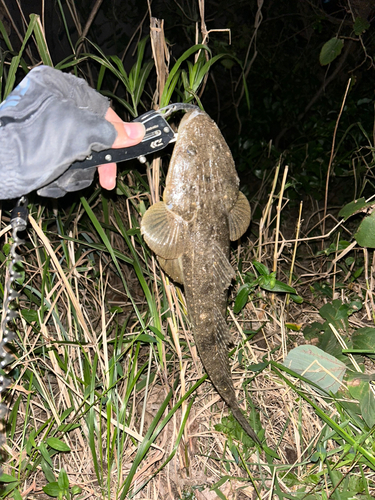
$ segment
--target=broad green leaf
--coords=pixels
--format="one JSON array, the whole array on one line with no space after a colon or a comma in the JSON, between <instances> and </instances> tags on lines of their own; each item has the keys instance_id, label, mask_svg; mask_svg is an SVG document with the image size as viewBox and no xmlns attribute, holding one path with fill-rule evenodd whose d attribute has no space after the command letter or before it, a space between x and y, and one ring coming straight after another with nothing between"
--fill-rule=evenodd
<instances>
[{"instance_id":1,"label":"broad green leaf","mask_svg":"<svg viewBox=\"0 0 375 500\"><path fill-rule=\"evenodd\" d=\"M320 53L319 60L321 65L324 66L330 64L335 58L339 56L342 50L344 44L343 41L336 38L332 38L332 39L325 43L322 48Z\"/></svg>"},{"instance_id":2,"label":"broad green leaf","mask_svg":"<svg viewBox=\"0 0 375 500\"><path fill-rule=\"evenodd\" d=\"M259 274L263 276L267 276L270 275L270 272L267 267L263 264L257 261L253 261L252 263L255 268Z\"/></svg>"},{"instance_id":3,"label":"broad green leaf","mask_svg":"<svg viewBox=\"0 0 375 500\"><path fill-rule=\"evenodd\" d=\"M324 304L319 311L321 317L331 324L338 330L345 330L345 331L349 328L348 317L349 306L346 304L344 304L338 299L331 301L331 303Z\"/></svg>"},{"instance_id":4,"label":"broad green leaf","mask_svg":"<svg viewBox=\"0 0 375 500\"><path fill-rule=\"evenodd\" d=\"M324 255L329 255L333 253L340 252L348 248L351 243L349 241L345 240L340 240L338 243L336 242L329 245L329 247L324 250L317 252L317 255L326 254Z\"/></svg>"},{"instance_id":5,"label":"broad green leaf","mask_svg":"<svg viewBox=\"0 0 375 500\"><path fill-rule=\"evenodd\" d=\"M58 427L58 431L63 433L67 433L70 432L75 429L81 427L81 424L79 423L75 423L71 422L73 423L63 424Z\"/></svg>"},{"instance_id":6,"label":"broad green leaf","mask_svg":"<svg viewBox=\"0 0 375 500\"><path fill-rule=\"evenodd\" d=\"M23 498L19 491L20 490L14 490L12 494L12 499L15 500L23 500L24 496Z\"/></svg>"},{"instance_id":7,"label":"broad green leaf","mask_svg":"<svg viewBox=\"0 0 375 500\"><path fill-rule=\"evenodd\" d=\"M360 401L360 407L362 416L366 423L371 429L375 424L375 399L374 394L371 389L371 380L365 392L364 391L363 397Z\"/></svg>"},{"instance_id":8,"label":"broad green leaf","mask_svg":"<svg viewBox=\"0 0 375 500\"><path fill-rule=\"evenodd\" d=\"M293 294L290 295L290 297L294 302L298 304L302 304L304 301L303 297L300 296L293 293Z\"/></svg>"},{"instance_id":9,"label":"broad green leaf","mask_svg":"<svg viewBox=\"0 0 375 500\"><path fill-rule=\"evenodd\" d=\"M74 411L74 408L72 407L65 409L60 418L60 420L62 423L71 413L72 412Z\"/></svg>"},{"instance_id":10,"label":"broad green leaf","mask_svg":"<svg viewBox=\"0 0 375 500\"><path fill-rule=\"evenodd\" d=\"M369 207L373 207L374 203L372 202L366 203L365 198L361 198L359 199L351 202L346 205L341 209L339 213L339 217L343 217L346 220L353 215L362 212L366 211Z\"/></svg>"},{"instance_id":11,"label":"broad green leaf","mask_svg":"<svg viewBox=\"0 0 375 500\"><path fill-rule=\"evenodd\" d=\"M355 20L353 27L355 35L359 36L363 34L364 32L370 28L370 23L365 19L359 16Z\"/></svg>"},{"instance_id":12,"label":"broad green leaf","mask_svg":"<svg viewBox=\"0 0 375 500\"><path fill-rule=\"evenodd\" d=\"M211 488L210 491L214 491L217 496L220 500L228 500L226 496L217 488Z\"/></svg>"},{"instance_id":13,"label":"broad green leaf","mask_svg":"<svg viewBox=\"0 0 375 500\"><path fill-rule=\"evenodd\" d=\"M69 446L64 443L64 442L57 438L51 437L46 440L47 444L52 448L58 451L64 452L68 452L71 451Z\"/></svg>"},{"instance_id":14,"label":"broad green leaf","mask_svg":"<svg viewBox=\"0 0 375 500\"><path fill-rule=\"evenodd\" d=\"M56 480L55 476L52 469L48 463L42 458L41 463L41 467L46 479L49 483L55 482Z\"/></svg>"},{"instance_id":15,"label":"broad green leaf","mask_svg":"<svg viewBox=\"0 0 375 500\"><path fill-rule=\"evenodd\" d=\"M48 484L42 488L44 492L48 495L52 497L58 497L59 494L61 490L57 482L53 482Z\"/></svg>"},{"instance_id":16,"label":"broad green leaf","mask_svg":"<svg viewBox=\"0 0 375 500\"><path fill-rule=\"evenodd\" d=\"M355 299L348 304L348 310L347 312L348 316L352 315L352 314L361 310L363 306L362 301L359 299Z\"/></svg>"},{"instance_id":17,"label":"broad green leaf","mask_svg":"<svg viewBox=\"0 0 375 500\"><path fill-rule=\"evenodd\" d=\"M233 416L229 415L228 417L222 417L220 424L215 424L215 430L222 432L227 435L230 436L239 441L245 446L249 448L254 447L254 442L252 438L243 430L241 426ZM261 428L260 418L258 413L253 409L252 409L250 414L247 418L250 424L254 429L255 431L259 431Z\"/></svg>"},{"instance_id":18,"label":"broad green leaf","mask_svg":"<svg viewBox=\"0 0 375 500\"><path fill-rule=\"evenodd\" d=\"M371 327L362 327L364 328L359 328L353 333L352 337L353 349L356 349L358 353L364 352L365 354L375 360L375 328Z\"/></svg>"},{"instance_id":19,"label":"broad green leaf","mask_svg":"<svg viewBox=\"0 0 375 500\"><path fill-rule=\"evenodd\" d=\"M372 375L364 374L358 373L360 374L353 374L348 381L348 387L350 395L355 399L359 400L360 406L360 410L363 418L366 423L371 429L375 424L375 398L371 388L373 382L374 376Z\"/></svg>"},{"instance_id":20,"label":"broad green leaf","mask_svg":"<svg viewBox=\"0 0 375 500\"><path fill-rule=\"evenodd\" d=\"M346 368L345 364L334 357L315 346L311 345L303 345L297 347L289 352L283 363L283 365L302 375L309 380L317 385L326 392L336 393L340 387Z\"/></svg>"},{"instance_id":21,"label":"broad green leaf","mask_svg":"<svg viewBox=\"0 0 375 500\"><path fill-rule=\"evenodd\" d=\"M26 321L27 323L38 322L38 313L36 310L30 309L22 309L21 312L22 316Z\"/></svg>"},{"instance_id":22,"label":"broad green leaf","mask_svg":"<svg viewBox=\"0 0 375 500\"><path fill-rule=\"evenodd\" d=\"M354 237L360 246L365 247L371 248L375 248L375 210L371 215L365 218L361 223L357 232Z\"/></svg>"},{"instance_id":23,"label":"broad green leaf","mask_svg":"<svg viewBox=\"0 0 375 500\"><path fill-rule=\"evenodd\" d=\"M51 468L53 468L53 464L50 456L46 447L44 443L41 443L38 448L41 454L45 461L49 464Z\"/></svg>"},{"instance_id":24,"label":"broad green leaf","mask_svg":"<svg viewBox=\"0 0 375 500\"><path fill-rule=\"evenodd\" d=\"M283 283L278 280L273 280L272 277L269 280L267 277L263 277L259 285L261 288L271 292L276 292L287 293L296 294L296 290L288 285Z\"/></svg>"},{"instance_id":25,"label":"broad green leaf","mask_svg":"<svg viewBox=\"0 0 375 500\"><path fill-rule=\"evenodd\" d=\"M0 483L8 483L17 482L18 480L18 479L14 477L4 473L0 475Z\"/></svg>"},{"instance_id":26,"label":"broad green leaf","mask_svg":"<svg viewBox=\"0 0 375 500\"><path fill-rule=\"evenodd\" d=\"M12 246L11 244L7 243L3 245L3 248L2 248L5 255L8 256L11 248Z\"/></svg>"},{"instance_id":27,"label":"broad green leaf","mask_svg":"<svg viewBox=\"0 0 375 500\"><path fill-rule=\"evenodd\" d=\"M349 392L352 397L360 402L368 388L371 377L369 374L359 373L348 373L348 379L347 383Z\"/></svg>"},{"instance_id":28,"label":"broad green leaf","mask_svg":"<svg viewBox=\"0 0 375 500\"><path fill-rule=\"evenodd\" d=\"M157 337L163 341L165 340L165 338L161 331L157 328L153 326L149 325L149 327L148 327Z\"/></svg>"},{"instance_id":29,"label":"broad green leaf","mask_svg":"<svg viewBox=\"0 0 375 500\"><path fill-rule=\"evenodd\" d=\"M268 365L268 363L264 363L251 364L248 369L254 372L263 371Z\"/></svg>"},{"instance_id":30,"label":"broad green leaf","mask_svg":"<svg viewBox=\"0 0 375 500\"><path fill-rule=\"evenodd\" d=\"M65 470L62 468L60 471L58 479L58 483L61 489L68 490L69 488L69 479L67 474Z\"/></svg>"},{"instance_id":31,"label":"broad green leaf","mask_svg":"<svg viewBox=\"0 0 375 500\"><path fill-rule=\"evenodd\" d=\"M146 343L155 343L158 341L153 336L146 334L141 334L137 336L137 341L138 341Z\"/></svg>"},{"instance_id":32,"label":"broad green leaf","mask_svg":"<svg viewBox=\"0 0 375 500\"><path fill-rule=\"evenodd\" d=\"M247 304L249 293L249 289L247 285L246 284L241 286L237 294L234 305L233 310L234 314L238 314L245 306Z\"/></svg>"}]
</instances>

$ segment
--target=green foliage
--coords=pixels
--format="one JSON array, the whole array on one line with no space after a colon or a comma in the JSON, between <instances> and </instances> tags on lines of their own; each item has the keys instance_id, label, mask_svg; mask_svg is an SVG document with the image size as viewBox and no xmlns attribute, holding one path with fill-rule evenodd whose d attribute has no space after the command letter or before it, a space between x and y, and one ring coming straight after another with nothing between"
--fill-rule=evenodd
<instances>
[{"instance_id":1,"label":"green foliage","mask_svg":"<svg viewBox=\"0 0 375 500\"><path fill-rule=\"evenodd\" d=\"M354 331L351 337L353 348L350 352L352 353L361 354L366 356L375 361L374 347L375 335L375 328L371 327L362 327L364 328L359 328Z\"/></svg>"},{"instance_id":2,"label":"green foliage","mask_svg":"<svg viewBox=\"0 0 375 500\"><path fill-rule=\"evenodd\" d=\"M360 403L359 409L362 416L369 429L375 425L375 407L374 386L375 374L370 374L358 373L356 374L350 374L348 378L348 388L350 395Z\"/></svg>"},{"instance_id":3,"label":"green foliage","mask_svg":"<svg viewBox=\"0 0 375 500\"><path fill-rule=\"evenodd\" d=\"M372 212L369 216L364 218L359 227L357 232L355 233L354 237L360 246L365 247L371 248L375 248L375 212Z\"/></svg>"},{"instance_id":4,"label":"green foliage","mask_svg":"<svg viewBox=\"0 0 375 500\"><path fill-rule=\"evenodd\" d=\"M239 290L238 290L234 305L233 311L236 315L245 307L249 299L258 286L264 290L271 292L293 294L292 298L296 300L296 302L301 302L302 298L297 296L296 290L288 285L276 279L276 272L270 272L265 265L256 261L252 263L258 274L258 277L251 273L246 273L244 277L244 284L240 286Z\"/></svg>"},{"instance_id":5,"label":"green foliage","mask_svg":"<svg viewBox=\"0 0 375 500\"><path fill-rule=\"evenodd\" d=\"M246 455L249 455L254 447L254 442L244 431L240 425L232 415L228 417L223 417L220 423L215 425L215 429L220 432L222 432L232 439L234 439L239 442L243 448ZM252 407L250 414L247 418L251 426L257 434L262 431L262 427L260 421L259 413Z\"/></svg>"},{"instance_id":6,"label":"green foliage","mask_svg":"<svg viewBox=\"0 0 375 500\"><path fill-rule=\"evenodd\" d=\"M292 349L284 360L283 364L297 373L301 374L326 392L336 393L339 389L345 373L346 367L344 363L313 345L303 345Z\"/></svg>"},{"instance_id":7,"label":"green foliage","mask_svg":"<svg viewBox=\"0 0 375 500\"><path fill-rule=\"evenodd\" d=\"M348 317L361 307L357 300L349 304L342 304L340 300L335 300L330 303L324 305L319 312L326 321L322 323L314 323L305 328L304 333L305 337L319 346L319 350L314 346L302 346L303 353L300 354L301 347L292 350L284 362L284 364L316 384L325 391L337 392L340 384L335 384L334 379L342 382L346 364L357 369L356 373L348 372L345 377L351 397L360 403L355 413L363 418L362 426L364 430L374 426L375 399L373 385L375 377L358 371L358 367L364 363L363 355L375 360L375 351L374 347L375 329L368 327L358 329L349 337L349 330ZM348 406L342 403L343 408L349 411ZM335 331L341 338L336 337ZM307 349L307 356L303 354Z\"/></svg>"},{"instance_id":8,"label":"green foliage","mask_svg":"<svg viewBox=\"0 0 375 500\"><path fill-rule=\"evenodd\" d=\"M306 339L310 341L314 341L314 345L329 354L346 363L348 358L342 354L342 348L339 342L333 332L332 327L342 334L348 334L349 328L348 317L362 308L362 305L357 299L348 304L343 303L337 299L331 302L326 304L320 308L319 313L321 317L325 320L323 323L317 322L312 323L305 328L303 332ZM350 339L346 340L351 347Z\"/></svg>"},{"instance_id":9,"label":"green foliage","mask_svg":"<svg viewBox=\"0 0 375 500\"><path fill-rule=\"evenodd\" d=\"M359 199L351 202L343 207L339 212L339 216L347 220L354 215L362 213L367 214L360 223L357 230L353 236L360 246L370 248L375 248L375 240L374 236L375 232L375 221L374 202L366 202L364 198ZM370 212L368 216L368 212Z\"/></svg>"},{"instance_id":10,"label":"green foliage","mask_svg":"<svg viewBox=\"0 0 375 500\"><path fill-rule=\"evenodd\" d=\"M374 207L374 203L371 202L367 203L366 202L364 198L359 198L361 199L355 200L345 205L339 212L339 217L343 217L345 221L353 215L363 212L367 212L368 209Z\"/></svg>"},{"instance_id":11,"label":"green foliage","mask_svg":"<svg viewBox=\"0 0 375 500\"><path fill-rule=\"evenodd\" d=\"M137 49L137 60L128 74L125 69L122 60L117 56L106 56L97 44L91 43L99 54L99 56L90 53L83 56L91 59L99 64L100 68L97 85L97 90L102 90L102 86L105 75L107 69L112 72L118 82L122 84L130 96L132 101L132 106L124 99L109 91L103 90L102 93L114 99L126 109L127 109L133 118L139 115L137 110L142 98L146 82L153 67L153 61L143 62L145 49L148 37L139 42ZM55 66L59 69L66 67L65 63L64 66Z\"/></svg>"},{"instance_id":12,"label":"green foliage","mask_svg":"<svg viewBox=\"0 0 375 500\"><path fill-rule=\"evenodd\" d=\"M332 62L340 55L344 45L344 43L341 39L333 38L326 42L322 48L320 53L319 60L321 65L324 66L329 64Z\"/></svg>"},{"instance_id":13,"label":"green foliage","mask_svg":"<svg viewBox=\"0 0 375 500\"><path fill-rule=\"evenodd\" d=\"M365 19L359 16L360 17L356 17L356 18L353 25L354 32L356 36L359 36L365 33L370 27L370 23Z\"/></svg>"},{"instance_id":14,"label":"green foliage","mask_svg":"<svg viewBox=\"0 0 375 500\"><path fill-rule=\"evenodd\" d=\"M44 492L51 497L57 498L60 500L70 500L82 492L81 488L77 486L70 487L69 479L64 469L61 469L58 478L58 482L51 482L42 488Z\"/></svg>"}]
</instances>

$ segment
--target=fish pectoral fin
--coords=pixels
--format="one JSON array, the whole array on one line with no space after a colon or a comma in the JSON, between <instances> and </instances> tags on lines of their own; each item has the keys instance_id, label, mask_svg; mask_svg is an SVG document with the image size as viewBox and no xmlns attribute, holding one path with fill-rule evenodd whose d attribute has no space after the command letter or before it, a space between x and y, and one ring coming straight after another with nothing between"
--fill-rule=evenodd
<instances>
[{"instance_id":1,"label":"fish pectoral fin","mask_svg":"<svg viewBox=\"0 0 375 500\"><path fill-rule=\"evenodd\" d=\"M183 253L184 245L183 237L184 229L184 224L183 220L166 207L165 203L162 201L151 206L144 215L141 222L141 233L149 247L160 257L164 259L176 259Z\"/></svg>"},{"instance_id":2,"label":"fish pectoral fin","mask_svg":"<svg viewBox=\"0 0 375 500\"><path fill-rule=\"evenodd\" d=\"M250 223L251 215L251 210L250 205L245 195L240 191L236 203L229 214L229 220L230 240L235 241L241 237L246 231Z\"/></svg>"},{"instance_id":3,"label":"fish pectoral fin","mask_svg":"<svg viewBox=\"0 0 375 500\"><path fill-rule=\"evenodd\" d=\"M182 265L181 263L181 259L177 258L178 259L169 259L169 260L158 257L159 263L165 273L174 281L181 284L184 284L183 271Z\"/></svg>"},{"instance_id":4,"label":"fish pectoral fin","mask_svg":"<svg viewBox=\"0 0 375 500\"><path fill-rule=\"evenodd\" d=\"M213 254L213 263L212 263L214 278L215 276L216 281L222 284L224 290L228 288L235 277L235 273L227 257L219 246L215 244Z\"/></svg>"}]
</instances>

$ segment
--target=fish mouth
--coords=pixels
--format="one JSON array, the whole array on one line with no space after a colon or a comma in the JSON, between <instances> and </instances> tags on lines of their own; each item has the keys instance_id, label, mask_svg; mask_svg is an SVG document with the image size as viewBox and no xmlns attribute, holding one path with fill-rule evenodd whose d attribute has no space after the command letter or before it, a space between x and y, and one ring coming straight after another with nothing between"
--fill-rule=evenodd
<instances>
[{"instance_id":1,"label":"fish mouth","mask_svg":"<svg viewBox=\"0 0 375 500\"><path fill-rule=\"evenodd\" d=\"M195 119L196 117L201 115L203 116L207 116L207 114L199 108L197 106L196 109L190 110L186 112L186 113L181 120L180 124L179 125L179 129L187 125L190 121Z\"/></svg>"}]
</instances>

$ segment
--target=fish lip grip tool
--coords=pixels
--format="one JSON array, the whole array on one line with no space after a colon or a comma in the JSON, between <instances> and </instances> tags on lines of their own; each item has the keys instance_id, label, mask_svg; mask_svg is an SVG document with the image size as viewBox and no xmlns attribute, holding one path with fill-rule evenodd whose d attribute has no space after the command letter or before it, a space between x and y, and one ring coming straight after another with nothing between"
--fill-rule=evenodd
<instances>
[{"instance_id":1,"label":"fish lip grip tool","mask_svg":"<svg viewBox=\"0 0 375 500\"><path fill-rule=\"evenodd\" d=\"M142 164L146 161L144 157L148 155L159 151L163 149L171 143L176 141L177 135L171 128L165 118L179 110L197 109L197 106L183 103L174 103L158 110L150 110L132 121L143 123L146 129L145 138L137 145L125 148L110 149L99 152L94 152L84 160L73 163L69 169L83 169L107 163L125 161L137 158Z\"/></svg>"},{"instance_id":2,"label":"fish lip grip tool","mask_svg":"<svg viewBox=\"0 0 375 500\"><path fill-rule=\"evenodd\" d=\"M146 156L150 154L155 153L163 149L171 143L176 141L177 135L172 129L166 120L166 118L176 111L199 109L197 106L186 103L174 103L158 110L151 110L133 120L144 124L146 131L145 136L141 142L137 145L124 148L109 149L98 152L92 152L85 160L75 162L56 180L44 187L38 190L38 195L53 198L59 198L63 196L67 193L83 189L89 186L93 180L97 166L115 162L116 163L131 160L136 158L142 163L146 163Z\"/></svg>"}]
</instances>

